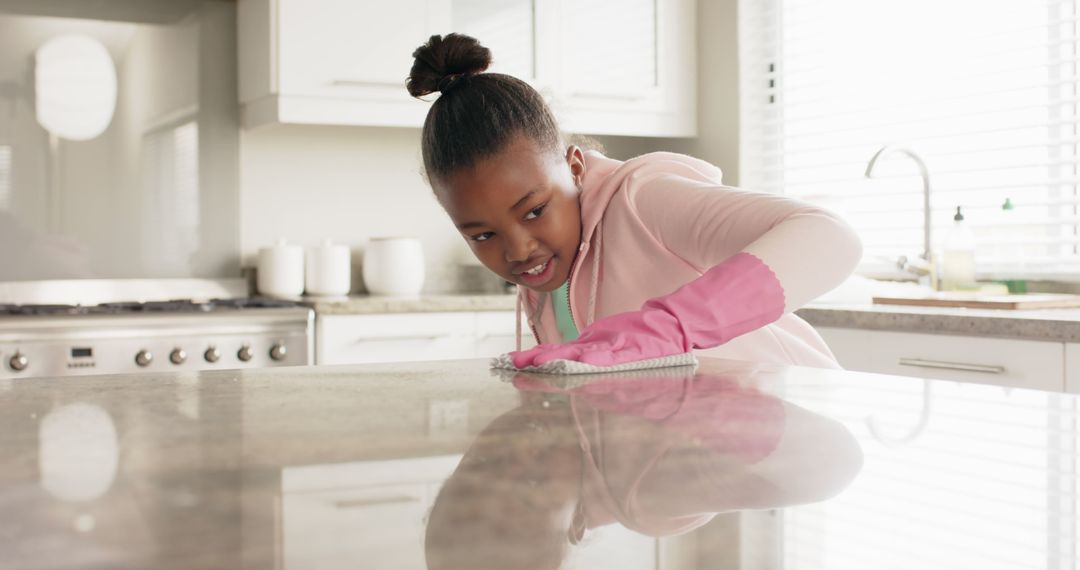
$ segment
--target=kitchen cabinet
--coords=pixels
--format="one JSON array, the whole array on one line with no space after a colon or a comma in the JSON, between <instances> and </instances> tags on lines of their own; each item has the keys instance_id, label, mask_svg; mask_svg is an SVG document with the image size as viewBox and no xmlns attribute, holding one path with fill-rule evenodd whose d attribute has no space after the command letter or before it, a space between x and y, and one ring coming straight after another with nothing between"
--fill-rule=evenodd
<instances>
[{"instance_id":1,"label":"kitchen cabinet","mask_svg":"<svg viewBox=\"0 0 1080 570\"><path fill-rule=\"evenodd\" d=\"M511 311L491 311L485 312L414 313L340 315L319 315L316 319L316 364L349 364L383 362L439 360L490 357L515 350L515 313ZM522 337L523 349L536 344L523 317L522 322Z\"/></svg>"},{"instance_id":2,"label":"kitchen cabinet","mask_svg":"<svg viewBox=\"0 0 1080 570\"><path fill-rule=\"evenodd\" d=\"M860 371L1055 391L1065 390L1066 346L1060 342L867 330L819 327L818 331L832 349L840 364L847 369Z\"/></svg>"},{"instance_id":3,"label":"kitchen cabinet","mask_svg":"<svg viewBox=\"0 0 1080 570\"><path fill-rule=\"evenodd\" d=\"M1064 387L1066 392L1075 393L1080 393L1080 343L1064 343L1065 374Z\"/></svg>"},{"instance_id":4,"label":"kitchen cabinet","mask_svg":"<svg viewBox=\"0 0 1080 570\"><path fill-rule=\"evenodd\" d=\"M247 127L271 123L288 123L391 126L421 125L428 106L410 97L403 86L412 63L411 52L430 35L443 32L450 26L450 4L445 0L401 0L376 4L349 0L238 0L238 27L239 91L242 124Z\"/></svg>"},{"instance_id":5,"label":"kitchen cabinet","mask_svg":"<svg viewBox=\"0 0 1080 570\"><path fill-rule=\"evenodd\" d=\"M432 35L457 31L477 37L494 52L492 71L512 74L530 83L547 99L565 131L595 134L650 136L694 136L696 132L696 0L628 0L614 9L604 0L406 0L376 5L338 0L238 0L239 92L243 125L249 128L272 123L324 124L420 127L429 105L411 98L403 87L415 48Z\"/></svg>"}]
</instances>

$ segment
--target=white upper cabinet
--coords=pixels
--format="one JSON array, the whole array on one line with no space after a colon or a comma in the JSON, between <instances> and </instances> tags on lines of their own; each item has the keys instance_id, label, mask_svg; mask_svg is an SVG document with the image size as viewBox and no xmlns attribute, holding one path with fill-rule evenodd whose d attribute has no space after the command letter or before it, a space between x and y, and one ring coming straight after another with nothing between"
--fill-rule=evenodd
<instances>
[{"instance_id":1,"label":"white upper cabinet","mask_svg":"<svg viewBox=\"0 0 1080 570\"><path fill-rule=\"evenodd\" d=\"M696 3L692 0L621 0L616 3L606 0L578 0L563 4L561 15L562 40L558 46L561 74L552 105L564 127L570 131L597 134L660 136L696 136L696 40L695 19Z\"/></svg>"},{"instance_id":2,"label":"white upper cabinet","mask_svg":"<svg viewBox=\"0 0 1080 570\"><path fill-rule=\"evenodd\" d=\"M397 0L390 2L343 0L240 0L238 6L239 90L243 125L249 127L277 123L401 126L421 124L429 106L409 96L405 87L414 49L432 35L442 33L451 26L450 5L446 0Z\"/></svg>"},{"instance_id":3,"label":"white upper cabinet","mask_svg":"<svg viewBox=\"0 0 1080 570\"><path fill-rule=\"evenodd\" d=\"M342 0L239 0L240 101L245 128L272 123L292 123L421 127L429 105L411 98L403 87L412 63L412 51L433 35L455 31L477 37L495 56L490 71L510 74L529 82L546 97L566 131L593 134L649 136L692 136L696 134L696 0L400 0L393 2Z\"/></svg>"},{"instance_id":4,"label":"white upper cabinet","mask_svg":"<svg viewBox=\"0 0 1080 570\"><path fill-rule=\"evenodd\" d=\"M493 62L488 71L511 75L536 85L537 71L536 26L534 0L452 0L451 6L452 24L449 30L478 38L484 46L490 49L493 55Z\"/></svg>"}]
</instances>

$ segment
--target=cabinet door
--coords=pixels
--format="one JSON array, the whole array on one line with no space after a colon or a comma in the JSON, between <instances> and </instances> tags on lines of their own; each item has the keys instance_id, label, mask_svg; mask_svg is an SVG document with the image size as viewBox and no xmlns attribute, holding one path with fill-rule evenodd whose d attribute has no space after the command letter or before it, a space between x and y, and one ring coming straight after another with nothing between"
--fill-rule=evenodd
<instances>
[{"instance_id":1,"label":"cabinet door","mask_svg":"<svg viewBox=\"0 0 1080 570\"><path fill-rule=\"evenodd\" d=\"M696 29L694 0L625 0L616 6L604 0L577 0L562 4L559 16L562 26L561 43L558 47L561 79L553 106L568 130L587 133L625 135L690 136L696 134Z\"/></svg>"},{"instance_id":2,"label":"cabinet door","mask_svg":"<svg viewBox=\"0 0 1080 570\"><path fill-rule=\"evenodd\" d=\"M1080 343L1064 343L1065 357L1065 391L1071 393L1080 393Z\"/></svg>"},{"instance_id":3,"label":"cabinet door","mask_svg":"<svg viewBox=\"0 0 1080 570\"><path fill-rule=\"evenodd\" d=\"M423 548L424 520L429 502L427 485L397 485L302 493L285 493L282 500L283 557L285 570L355 568L366 561L378 560L381 567L405 570L422 570L426 568Z\"/></svg>"},{"instance_id":4,"label":"cabinet door","mask_svg":"<svg viewBox=\"0 0 1080 570\"><path fill-rule=\"evenodd\" d=\"M850 329L821 327L814 329L820 334L843 368L849 370L869 372L874 372L871 351L870 331Z\"/></svg>"},{"instance_id":5,"label":"cabinet door","mask_svg":"<svg viewBox=\"0 0 1080 570\"><path fill-rule=\"evenodd\" d=\"M516 350L516 339L514 329L516 321L515 312L499 311L497 312L481 312L476 314L477 320L476 357L494 357ZM534 337L524 316L521 325L522 350L536 346Z\"/></svg>"},{"instance_id":6,"label":"cabinet door","mask_svg":"<svg viewBox=\"0 0 1080 570\"><path fill-rule=\"evenodd\" d=\"M451 0L452 30L478 39L483 45L491 50L494 57L492 65L487 71L507 74L526 81L534 82L537 76L535 0Z\"/></svg>"},{"instance_id":7,"label":"cabinet door","mask_svg":"<svg viewBox=\"0 0 1080 570\"><path fill-rule=\"evenodd\" d=\"M874 372L938 379L1057 391L1064 389L1064 343L1012 339L907 333L884 331L861 331L870 338Z\"/></svg>"},{"instance_id":8,"label":"cabinet door","mask_svg":"<svg viewBox=\"0 0 1080 570\"><path fill-rule=\"evenodd\" d=\"M449 25L449 0L402 0L374 3L351 0L279 0L279 57L280 89L283 94L328 97L409 99L403 83L412 64L412 51L433 33L442 33Z\"/></svg>"},{"instance_id":9,"label":"cabinet door","mask_svg":"<svg viewBox=\"0 0 1080 570\"><path fill-rule=\"evenodd\" d=\"M475 318L473 313L410 313L406 314L335 315L318 316L316 326L317 364L341 364L438 360L472 358L475 353Z\"/></svg>"}]
</instances>

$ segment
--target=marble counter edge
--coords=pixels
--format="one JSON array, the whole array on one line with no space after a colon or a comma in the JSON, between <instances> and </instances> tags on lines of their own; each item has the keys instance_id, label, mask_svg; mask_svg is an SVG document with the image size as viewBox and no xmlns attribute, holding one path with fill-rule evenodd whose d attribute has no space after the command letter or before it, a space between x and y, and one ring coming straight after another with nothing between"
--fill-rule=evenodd
<instances>
[{"instance_id":1,"label":"marble counter edge","mask_svg":"<svg viewBox=\"0 0 1080 570\"><path fill-rule=\"evenodd\" d=\"M1014 311L873 305L831 305L811 303L795 312L814 327L826 327L937 334L979 336L1062 342L1080 342L1080 309L1061 309ZM319 315L347 315L413 313L515 311L517 297L512 294L439 294L413 297L386 297L361 295L334 299L308 299L303 302Z\"/></svg>"},{"instance_id":2,"label":"marble counter edge","mask_svg":"<svg viewBox=\"0 0 1080 570\"><path fill-rule=\"evenodd\" d=\"M307 299L303 301L305 305L312 308L317 315L351 315L397 313L475 312L492 311L514 311L516 307L516 294L440 294L408 297L390 297L358 295L345 298L323 299Z\"/></svg>"},{"instance_id":3,"label":"marble counter edge","mask_svg":"<svg viewBox=\"0 0 1080 570\"><path fill-rule=\"evenodd\" d=\"M1080 342L1080 309L1062 309L1011 311L980 309L887 306L879 305L819 305L811 304L795 311L797 315L815 327L841 328L903 332L1008 338L1037 341Z\"/></svg>"}]
</instances>

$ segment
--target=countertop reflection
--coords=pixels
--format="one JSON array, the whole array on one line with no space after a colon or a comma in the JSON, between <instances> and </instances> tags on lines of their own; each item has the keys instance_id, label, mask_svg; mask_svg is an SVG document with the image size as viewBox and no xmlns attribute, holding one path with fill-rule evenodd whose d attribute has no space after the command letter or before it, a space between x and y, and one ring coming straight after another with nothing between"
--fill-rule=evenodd
<instances>
[{"instance_id":1,"label":"countertop reflection","mask_svg":"<svg viewBox=\"0 0 1080 570\"><path fill-rule=\"evenodd\" d=\"M839 371L703 359L699 366L611 375L556 377L491 371L486 360L6 381L0 392L0 568L584 568L823 567L866 567L866 545L908 534L912 542L898 549L921 560L919 567L950 567L979 551L971 541L1010 529L1021 512L1026 535L1013 532L999 560L1043 562L1073 555L1053 549L1073 544L1075 493L1058 492L1076 469L1074 396ZM924 523L922 539L903 521L934 516L943 530ZM947 531L951 547L928 548ZM945 519L974 515L983 520L958 524ZM1003 509L1001 488L1013 490Z\"/></svg>"}]
</instances>

